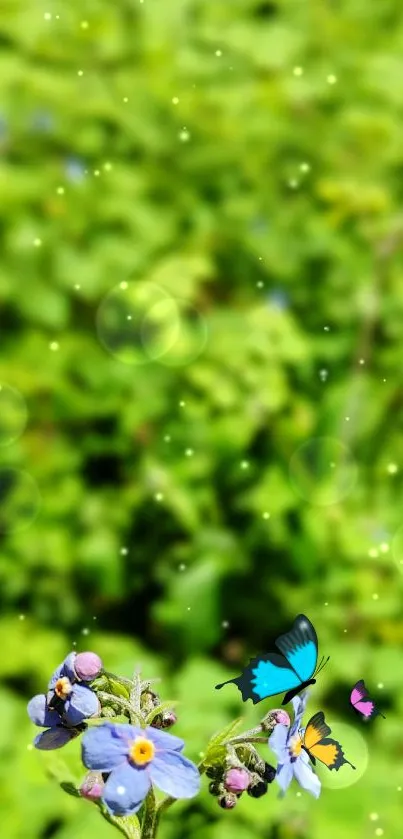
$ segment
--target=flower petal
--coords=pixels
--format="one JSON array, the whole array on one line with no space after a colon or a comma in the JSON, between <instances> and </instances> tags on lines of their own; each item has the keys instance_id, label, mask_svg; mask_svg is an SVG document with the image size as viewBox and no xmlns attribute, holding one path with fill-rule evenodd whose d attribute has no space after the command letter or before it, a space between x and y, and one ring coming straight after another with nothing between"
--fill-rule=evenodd
<instances>
[{"instance_id":1,"label":"flower petal","mask_svg":"<svg viewBox=\"0 0 403 839\"><path fill-rule=\"evenodd\" d=\"M279 765L277 768L276 780L280 787L283 792L287 790L292 780L293 776L293 769L291 763L288 763L283 765Z\"/></svg>"},{"instance_id":2,"label":"flower petal","mask_svg":"<svg viewBox=\"0 0 403 839\"><path fill-rule=\"evenodd\" d=\"M61 721L59 716L56 711L48 709L47 704L46 697L44 694L40 694L33 697L29 702L27 706L28 715L34 724L41 727L53 727L58 725L60 726Z\"/></svg>"},{"instance_id":3,"label":"flower petal","mask_svg":"<svg viewBox=\"0 0 403 839\"><path fill-rule=\"evenodd\" d=\"M74 681L76 678L74 667L74 661L76 656L76 652L72 652L63 661L54 672L49 682L48 687L49 690L53 689L58 679L63 676L67 676L70 680L70 681Z\"/></svg>"},{"instance_id":4,"label":"flower petal","mask_svg":"<svg viewBox=\"0 0 403 839\"><path fill-rule=\"evenodd\" d=\"M148 773L145 769L139 769L127 763L113 770L106 783L102 795L102 799L110 812L116 815L120 815L133 814L138 811L150 787L150 779Z\"/></svg>"},{"instance_id":5,"label":"flower petal","mask_svg":"<svg viewBox=\"0 0 403 839\"><path fill-rule=\"evenodd\" d=\"M268 740L268 744L270 748L276 755L280 761L283 757L283 753L285 749L289 734L289 728L281 724L277 724Z\"/></svg>"},{"instance_id":6,"label":"flower petal","mask_svg":"<svg viewBox=\"0 0 403 839\"><path fill-rule=\"evenodd\" d=\"M299 758L293 766L294 775L300 786L311 793L315 798L319 797L321 789L321 783L317 775L314 773L309 764Z\"/></svg>"},{"instance_id":7,"label":"flower petal","mask_svg":"<svg viewBox=\"0 0 403 839\"><path fill-rule=\"evenodd\" d=\"M297 731L300 726L300 723L304 713L308 698L308 691L304 690L303 693L297 696L293 697L292 702L294 713L294 719L290 731L290 735L292 735Z\"/></svg>"},{"instance_id":8,"label":"flower petal","mask_svg":"<svg viewBox=\"0 0 403 839\"><path fill-rule=\"evenodd\" d=\"M198 793L200 786L200 774L195 764L177 751L165 751L153 759L148 768L151 780L161 791L175 798L191 798Z\"/></svg>"},{"instance_id":9,"label":"flower petal","mask_svg":"<svg viewBox=\"0 0 403 839\"><path fill-rule=\"evenodd\" d=\"M130 745L131 740L136 736L136 732L140 732L141 730L129 725L116 725L112 723L106 723L92 728L85 733L82 743L82 755L83 763L87 768L106 772L111 771L116 767L127 762ZM128 736L127 729L135 733Z\"/></svg>"},{"instance_id":10,"label":"flower petal","mask_svg":"<svg viewBox=\"0 0 403 839\"><path fill-rule=\"evenodd\" d=\"M174 735L152 727L147 727L145 730L146 735L154 744L157 751L163 750L176 751L181 751L184 747L184 741Z\"/></svg>"},{"instance_id":11,"label":"flower petal","mask_svg":"<svg viewBox=\"0 0 403 839\"><path fill-rule=\"evenodd\" d=\"M72 692L70 696L66 701L64 705L63 718L68 725L77 725L86 719L88 719L98 714L100 709L99 701L95 693L89 688L83 685L75 684Z\"/></svg>"},{"instance_id":12,"label":"flower petal","mask_svg":"<svg viewBox=\"0 0 403 839\"><path fill-rule=\"evenodd\" d=\"M74 738L80 733L75 729L69 729L62 726L58 726L47 730L39 734L34 740L35 747L42 750L51 750L60 748Z\"/></svg>"}]
</instances>

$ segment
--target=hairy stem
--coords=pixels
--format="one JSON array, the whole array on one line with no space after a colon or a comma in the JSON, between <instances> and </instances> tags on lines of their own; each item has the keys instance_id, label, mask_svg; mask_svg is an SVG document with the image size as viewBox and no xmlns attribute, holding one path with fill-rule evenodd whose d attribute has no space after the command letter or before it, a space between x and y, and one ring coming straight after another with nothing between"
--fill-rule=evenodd
<instances>
[{"instance_id":1,"label":"hairy stem","mask_svg":"<svg viewBox=\"0 0 403 839\"><path fill-rule=\"evenodd\" d=\"M141 830L141 839L155 839L158 824L156 804L155 796L153 788L151 787L146 799L144 809Z\"/></svg>"},{"instance_id":2,"label":"hairy stem","mask_svg":"<svg viewBox=\"0 0 403 839\"><path fill-rule=\"evenodd\" d=\"M122 697L107 693L108 692L98 691L97 693L98 697L101 701L118 705L123 710L127 711L129 715L132 724L137 724L142 723L142 718L139 712L135 710L130 702Z\"/></svg>"}]
</instances>

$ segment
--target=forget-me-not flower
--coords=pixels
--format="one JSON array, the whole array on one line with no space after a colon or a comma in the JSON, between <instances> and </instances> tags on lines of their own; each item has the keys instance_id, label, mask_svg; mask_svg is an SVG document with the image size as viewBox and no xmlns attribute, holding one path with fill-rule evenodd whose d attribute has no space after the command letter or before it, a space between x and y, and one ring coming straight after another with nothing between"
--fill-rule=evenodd
<instances>
[{"instance_id":1,"label":"forget-me-not flower","mask_svg":"<svg viewBox=\"0 0 403 839\"><path fill-rule=\"evenodd\" d=\"M110 773L102 793L102 800L111 814L118 815L127 815L136 813L140 808L151 786L155 786L168 795L177 798L190 798L196 795L200 786L200 776L196 765L182 755L183 741L177 737L157 729L150 727L144 729L128 724L117 724L107 722L86 731L82 743L82 760L87 768L105 773Z\"/></svg>"},{"instance_id":2,"label":"forget-me-not flower","mask_svg":"<svg viewBox=\"0 0 403 839\"><path fill-rule=\"evenodd\" d=\"M314 797L318 798L321 790L321 782L311 767L308 754L303 750L303 730L301 726L301 722L307 700L307 691L299 696L293 698L294 720L291 726L276 725L268 741L270 747L275 754L278 760L276 775L276 780L284 794L288 787L294 777L301 787L311 793Z\"/></svg>"},{"instance_id":3,"label":"forget-me-not flower","mask_svg":"<svg viewBox=\"0 0 403 839\"><path fill-rule=\"evenodd\" d=\"M34 696L30 701L27 708L30 719L35 725L48 729L35 738L34 743L37 748L46 750L60 748L80 733L80 727L85 720L98 715L100 708L100 703L96 695L86 683L96 677L102 668L102 662L95 653L81 653L77 654L73 652L69 654L56 670L49 681L47 693Z\"/></svg>"}]
</instances>

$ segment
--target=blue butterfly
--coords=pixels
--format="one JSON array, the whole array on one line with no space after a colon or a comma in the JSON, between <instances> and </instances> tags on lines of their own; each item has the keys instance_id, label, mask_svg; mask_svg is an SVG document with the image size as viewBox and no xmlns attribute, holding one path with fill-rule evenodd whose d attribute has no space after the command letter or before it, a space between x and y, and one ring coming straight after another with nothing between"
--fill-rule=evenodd
<instances>
[{"instance_id":1,"label":"blue butterfly","mask_svg":"<svg viewBox=\"0 0 403 839\"><path fill-rule=\"evenodd\" d=\"M317 668L318 650L318 642L316 632L312 624L305 615L301 614L296 617L290 631L278 637L275 643L281 654L275 652L262 655L251 660L240 676L218 685L215 689L220 689L226 684L232 683L236 684L242 695L243 702L250 698L255 704L266 698L287 691L282 703L284 705L305 688L316 682L315 676L328 660L324 662L323 658Z\"/></svg>"}]
</instances>

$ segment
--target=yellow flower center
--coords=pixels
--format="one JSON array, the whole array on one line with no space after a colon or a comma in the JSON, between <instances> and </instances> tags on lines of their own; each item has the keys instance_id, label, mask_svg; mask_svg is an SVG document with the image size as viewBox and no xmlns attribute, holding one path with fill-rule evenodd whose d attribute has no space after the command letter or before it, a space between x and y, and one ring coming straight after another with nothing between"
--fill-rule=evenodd
<instances>
[{"instance_id":1,"label":"yellow flower center","mask_svg":"<svg viewBox=\"0 0 403 839\"><path fill-rule=\"evenodd\" d=\"M153 759L155 752L155 748L153 743L145 737L137 737L132 743L129 754L132 761L139 766L147 764Z\"/></svg>"},{"instance_id":2,"label":"yellow flower center","mask_svg":"<svg viewBox=\"0 0 403 839\"><path fill-rule=\"evenodd\" d=\"M303 741L299 734L297 734L289 740L289 750L292 757L298 757L302 750Z\"/></svg>"},{"instance_id":3,"label":"yellow flower center","mask_svg":"<svg viewBox=\"0 0 403 839\"><path fill-rule=\"evenodd\" d=\"M72 686L70 681L67 677L63 677L58 679L56 683L54 688L56 696L63 700L67 699L72 691Z\"/></svg>"}]
</instances>

